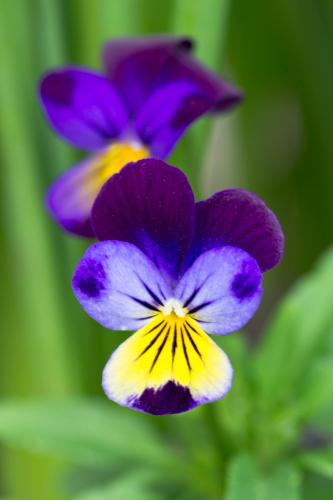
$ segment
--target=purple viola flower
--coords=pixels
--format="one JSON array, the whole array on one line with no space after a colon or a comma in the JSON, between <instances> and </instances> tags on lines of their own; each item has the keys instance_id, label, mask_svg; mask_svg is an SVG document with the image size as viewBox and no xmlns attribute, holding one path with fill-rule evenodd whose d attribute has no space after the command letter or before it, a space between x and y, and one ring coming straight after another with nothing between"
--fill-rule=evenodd
<instances>
[{"instance_id":1,"label":"purple viola flower","mask_svg":"<svg viewBox=\"0 0 333 500\"><path fill-rule=\"evenodd\" d=\"M104 327L113 330L138 330L112 354L103 372L103 387L107 397L120 404L141 411L157 415L179 413L221 398L229 391L232 383L232 367L226 355L207 334L226 335L244 326L252 317L259 305L262 294L262 273L275 266L282 256L284 240L280 225L275 216L256 195L236 189L219 192L207 200L196 203L190 186L184 174L160 160L148 159L126 166L120 173L108 180L99 193L92 210L92 224L99 241L90 247L78 265L73 278L73 290L84 310Z\"/></svg>"},{"instance_id":2,"label":"purple viola flower","mask_svg":"<svg viewBox=\"0 0 333 500\"><path fill-rule=\"evenodd\" d=\"M149 157L165 158L190 124L205 113L227 111L243 98L240 92L194 60L190 54L192 43L187 39L161 36L156 38L120 39L109 42L103 52L105 74L74 67L60 68L45 75L40 84L40 100L49 121L57 133L74 146L92 152L91 156L71 169L56 181L49 191L47 202L50 213L65 230L84 237L94 237L90 217L91 207L103 183L121 169L125 164Z\"/></svg>"}]
</instances>

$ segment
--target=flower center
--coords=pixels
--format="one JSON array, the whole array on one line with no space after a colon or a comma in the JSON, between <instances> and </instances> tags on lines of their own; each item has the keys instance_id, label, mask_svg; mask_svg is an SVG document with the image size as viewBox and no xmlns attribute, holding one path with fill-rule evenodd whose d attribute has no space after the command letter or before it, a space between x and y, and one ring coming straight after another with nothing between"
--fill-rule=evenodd
<instances>
[{"instance_id":1,"label":"flower center","mask_svg":"<svg viewBox=\"0 0 333 500\"><path fill-rule=\"evenodd\" d=\"M161 310L163 315L166 316L174 315L180 318L184 318L186 316L187 312L187 311L181 304L177 299L172 298L167 300L167 301Z\"/></svg>"},{"instance_id":2,"label":"flower center","mask_svg":"<svg viewBox=\"0 0 333 500\"><path fill-rule=\"evenodd\" d=\"M131 162L135 162L150 156L149 150L139 143L131 142L127 143L116 143L111 146L103 153L98 157L97 163L100 170L99 175L100 182L103 184L113 175L117 173L127 164Z\"/></svg>"}]
</instances>

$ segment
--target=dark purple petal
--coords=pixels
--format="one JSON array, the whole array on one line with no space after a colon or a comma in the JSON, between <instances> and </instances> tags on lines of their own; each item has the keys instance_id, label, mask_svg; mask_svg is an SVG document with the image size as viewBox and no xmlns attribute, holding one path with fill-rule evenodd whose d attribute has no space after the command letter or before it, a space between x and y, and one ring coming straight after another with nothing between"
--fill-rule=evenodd
<instances>
[{"instance_id":1,"label":"dark purple petal","mask_svg":"<svg viewBox=\"0 0 333 500\"><path fill-rule=\"evenodd\" d=\"M243 93L220 77L219 75L211 71L188 54L184 53L178 53L177 57L173 55L168 65L166 81L175 81L179 80L188 81L197 86L203 94L205 94L214 104L212 111L220 112L229 110L242 101L243 97Z\"/></svg>"},{"instance_id":2,"label":"dark purple petal","mask_svg":"<svg viewBox=\"0 0 333 500\"><path fill-rule=\"evenodd\" d=\"M180 266L190 246L193 234L195 209L193 193L185 175L181 171L158 160L148 159L127 165L119 174L114 176L104 185L97 198L92 210L92 223L97 239L104 240L110 239L130 242L136 245L141 249L160 267L169 275L176 278Z\"/></svg>"},{"instance_id":3,"label":"dark purple petal","mask_svg":"<svg viewBox=\"0 0 333 500\"><path fill-rule=\"evenodd\" d=\"M188 387L181 386L173 381L168 381L164 386L155 390L151 388L147 388L144 392L131 403L132 408L143 412L155 415L159 415L176 414L188 411L198 406L198 403L194 400Z\"/></svg>"},{"instance_id":4,"label":"dark purple petal","mask_svg":"<svg viewBox=\"0 0 333 500\"><path fill-rule=\"evenodd\" d=\"M190 124L212 108L212 102L206 95L202 94L198 88L189 82L183 82L179 81L165 85L158 89L148 100L137 118L135 127L138 135L143 143L148 146L152 156L159 158L165 158L170 152L172 148Z\"/></svg>"},{"instance_id":5,"label":"dark purple petal","mask_svg":"<svg viewBox=\"0 0 333 500\"><path fill-rule=\"evenodd\" d=\"M103 62L107 73L114 84L123 97L131 114L135 114L159 83L163 83L161 79L167 66L171 55L189 51L192 46L192 41L186 38L166 36L120 39L113 39L105 45L103 52Z\"/></svg>"},{"instance_id":6,"label":"dark purple petal","mask_svg":"<svg viewBox=\"0 0 333 500\"><path fill-rule=\"evenodd\" d=\"M175 297L188 310L188 314L194 318L206 332L212 334L225 335L241 328L251 319L260 304L262 293L261 283L262 277L258 264L251 256L239 248L227 246L220 248L216 248L201 254L180 280L175 292Z\"/></svg>"},{"instance_id":7,"label":"dark purple petal","mask_svg":"<svg viewBox=\"0 0 333 500\"><path fill-rule=\"evenodd\" d=\"M217 193L207 200L196 203L196 227L194 241L188 260L187 265L203 252L213 248L229 245L243 249L256 259L262 272L266 271L277 265L283 255L284 247L284 236L280 225L274 213L266 206L262 200L252 193L238 189L231 189Z\"/></svg>"},{"instance_id":8,"label":"dark purple petal","mask_svg":"<svg viewBox=\"0 0 333 500\"><path fill-rule=\"evenodd\" d=\"M88 150L98 150L106 146L114 139L119 137L124 131L127 124L127 115L118 93L107 78L98 74L86 70L71 68L65 68L46 74L40 84L40 98L46 114L51 124L60 135L75 146Z\"/></svg>"}]
</instances>

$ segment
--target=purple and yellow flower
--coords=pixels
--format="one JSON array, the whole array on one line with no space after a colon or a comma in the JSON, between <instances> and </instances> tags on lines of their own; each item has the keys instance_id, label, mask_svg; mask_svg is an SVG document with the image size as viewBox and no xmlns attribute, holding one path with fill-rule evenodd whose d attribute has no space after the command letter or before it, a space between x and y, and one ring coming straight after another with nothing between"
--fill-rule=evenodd
<instances>
[{"instance_id":1,"label":"purple and yellow flower","mask_svg":"<svg viewBox=\"0 0 333 500\"><path fill-rule=\"evenodd\" d=\"M161 160L147 159L128 165L117 175L108 180L99 193L92 210L92 222L96 236L100 241L90 247L78 265L73 278L73 290L84 310L104 327L113 330L137 330L134 334L118 347L106 364L103 375L103 388L108 397L121 405L156 415L179 413L221 398L229 391L232 383L232 368L227 356L211 339L208 334L225 335L241 328L251 319L259 305L262 294L262 273L274 267L279 261L283 252L284 238L278 221L275 216L257 196L244 190L232 189L219 192L207 200L196 203L186 176L179 170L166 164Z\"/></svg>"},{"instance_id":2,"label":"purple and yellow flower","mask_svg":"<svg viewBox=\"0 0 333 500\"><path fill-rule=\"evenodd\" d=\"M190 54L192 44L190 40L171 37L114 40L108 43L103 52L105 75L77 67L60 68L45 75L40 84L40 98L48 120L59 135L74 146L92 152L91 156L71 169L55 182L48 195L48 207L55 220L67 231L85 237L94 237L90 217L91 207L102 185L126 164L148 157L163 159L168 155L187 127L195 120L206 113L226 111L242 99L240 92L195 61Z\"/></svg>"}]
</instances>

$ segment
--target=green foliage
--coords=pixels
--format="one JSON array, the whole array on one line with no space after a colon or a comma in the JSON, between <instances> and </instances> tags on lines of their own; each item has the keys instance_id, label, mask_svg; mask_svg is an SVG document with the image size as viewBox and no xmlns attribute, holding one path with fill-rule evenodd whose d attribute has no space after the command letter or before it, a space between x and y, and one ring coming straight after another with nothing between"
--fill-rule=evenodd
<instances>
[{"instance_id":1,"label":"green foliage","mask_svg":"<svg viewBox=\"0 0 333 500\"><path fill-rule=\"evenodd\" d=\"M35 401L3 403L0 406L0 438L3 442L37 452L42 452L60 457L82 465L106 465L114 467L125 461L130 461L138 463L145 462L157 467L176 466L175 457L168 456L159 437L154 430L141 415L134 414L129 417L124 418L124 410L112 408L105 402L77 400L59 401Z\"/></svg>"},{"instance_id":2,"label":"green foliage","mask_svg":"<svg viewBox=\"0 0 333 500\"><path fill-rule=\"evenodd\" d=\"M328 430L333 404L333 395L328 382L332 379L332 342L333 312L329 304L333 296L333 250L326 254L312 273L298 283L281 303L255 355L251 355L241 335L216 339L232 359L236 374L234 387L225 400L183 416L152 419L97 400L82 399L3 402L0 406L0 440L9 445L61 458L73 464L103 468L120 474L119 478L95 486L79 495L78 499L95 499L131 495L131 491L137 490L137 497L166 498L170 495L181 498L181 492L191 493L192 497L218 498L224 490L226 500L301 499L301 472L310 471L333 480L333 462ZM157 484L163 484L163 494L153 487ZM319 291L326 299L320 300Z\"/></svg>"},{"instance_id":3,"label":"green foliage","mask_svg":"<svg viewBox=\"0 0 333 500\"><path fill-rule=\"evenodd\" d=\"M298 470L292 465L288 463L278 464L271 470L265 473L260 470L256 462L251 456L243 455L237 455L230 464L228 471L228 477L225 498L225 500L244 500L248 498L252 500L300 500L301 496L300 485L300 476Z\"/></svg>"},{"instance_id":4,"label":"green foliage","mask_svg":"<svg viewBox=\"0 0 333 500\"><path fill-rule=\"evenodd\" d=\"M261 333L259 346L249 348L247 333L215 339L231 358L235 373L234 388L223 401L177 417L152 418L96 400L103 365L113 349L125 335L104 333L81 311L70 292L71 273L86 244L64 237L46 215L42 204L45 191L52 180L81 156L55 137L44 123L36 97L36 86L41 73L56 65L77 64L99 68L99 46L110 37L151 35L157 32L190 35L196 39L200 59L244 88L247 99L231 119L215 120L213 141L209 130L212 120L197 125L183 138L169 161L186 171L197 194L203 193L200 178L216 190L226 187L230 177L235 184L258 193L277 212L286 233L286 254L281 267L265 279L265 299L257 325L262 325L262 315L273 309L274 298L291 285L295 277L309 270L320 253L332 242L332 187L333 71L331 66L333 13L332 2L265 0L164 0L157 5L154 0L3 0L0 4L0 80L1 244L0 248L2 357L0 365L3 399L0 404L0 440L5 446L2 451L1 498L28 500L119 500L126 499L225 500L331 500L333 489L333 393L331 389L333 374L333 253L328 251L313 271L291 288ZM66 482L78 474L85 478L96 473L97 480L71 489ZM202 157L209 157L215 168L202 164Z\"/></svg>"}]
</instances>

